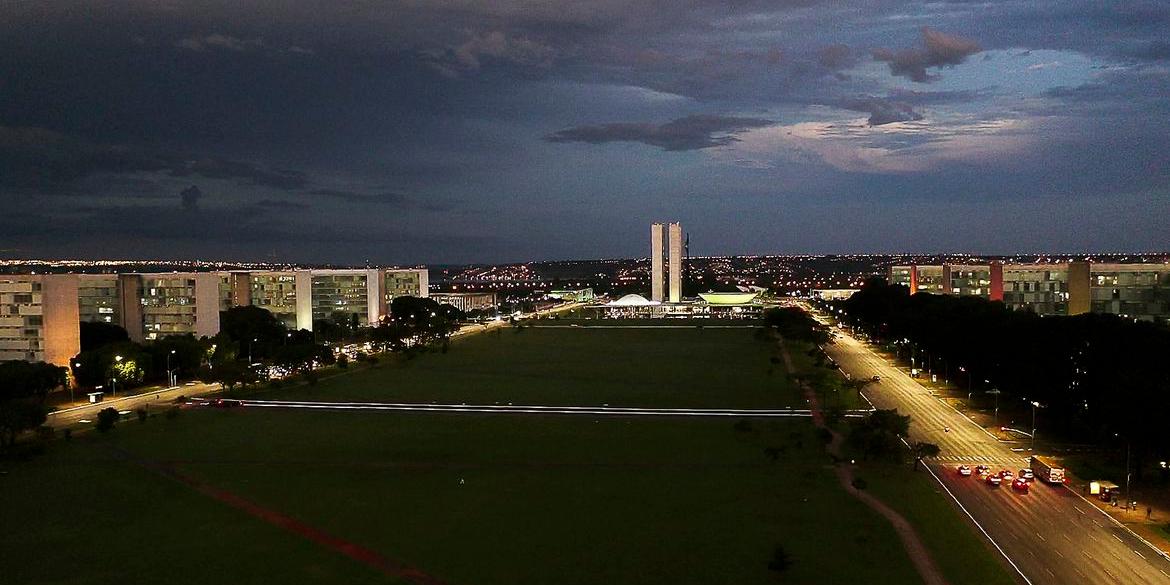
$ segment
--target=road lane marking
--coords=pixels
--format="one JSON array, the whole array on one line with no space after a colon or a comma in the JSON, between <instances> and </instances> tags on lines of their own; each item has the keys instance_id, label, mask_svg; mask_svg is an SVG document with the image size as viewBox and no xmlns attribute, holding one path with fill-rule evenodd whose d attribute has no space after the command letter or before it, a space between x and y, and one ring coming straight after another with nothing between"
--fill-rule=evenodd
<instances>
[{"instance_id":1,"label":"road lane marking","mask_svg":"<svg viewBox=\"0 0 1170 585\"><path fill-rule=\"evenodd\" d=\"M1054 552L1059 556L1062 558L1066 558L1065 557L1059 550L1053 549L1053 553Z\"/></svg>"},{"instance_id":2,"label":"road lane marking","mask_svg":"<svg viewBox=\"0 0 1170 585\"><path fill-rule=\"evenodd\" d=\"M1074 509L1082 515L1085 515L1085 512L1078 507L1079 506L1074 506Z\"/></svg>"},{"instance_id":3,"label":"road lane marking","mask_svg":"<svg viewBox=\"0 0 1170 585\"><path fill-rule=\"evenodd\" d=\"M1067 541L1072 542L1072 540L1067 534L1061 533L1062 537L1064 537Z\"/></svg>"},{"instance_id":4,"label":"road lane marking","mask_svg":"<svg viewBox=\"0 0 1170 585\"><path fill-rule=\"evenodd\" d=\"M1147 558L1146 557L1136 550L1133 551L1133 552L1143 559Z\"/></svg>"},{"instance_id":5,"label":"road lane marking","mask_svg":"<svg viewBox=\"0 0 1170 585\"><path fill-rule=\"evenodd\" d=\"M1120 542L1124 543L1124 542L1120 537L1115 534L1111 535Z\"/></svg>"},{"instance_id":6,"label":"road lane marking","mask_svg":"<svg viewBox=\"0 0 1170 585\"><path fill-rule=\"evenodd\" d=\"M1103 528L1103 525L1096 520L1092 520L1093 524L1094 524L1100 528Z\"/></svg>"},{"instance_id":7,"label":"road lane marking","mask_svg":"<svg viewBox=\"0 0 1170 585\"><path fill-rule=\"evenodd\" d=\"M1036 532L1037 538L1038 536L1041 540L1046 542L1047 539L1041 534L1038 532Z\"/></svg>"},{"instance_id":8,"label":"road lane marking","mask_svg":"<svg viewBox=\"0 0 1170 585\"><path fill-rule=\"evenodd\" d=\"M1031 581L991 536L940 478L928 464L926 469L936 481L960 508L964 513L1012 567L1027 585L1032 585Z\"/></svg>"}]
</instances>

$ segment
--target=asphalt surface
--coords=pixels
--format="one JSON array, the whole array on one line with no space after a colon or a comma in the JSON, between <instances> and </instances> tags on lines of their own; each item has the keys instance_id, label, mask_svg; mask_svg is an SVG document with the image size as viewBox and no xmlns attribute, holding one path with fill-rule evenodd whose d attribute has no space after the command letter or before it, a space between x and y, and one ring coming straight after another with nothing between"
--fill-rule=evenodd
<instances>
[{"instance_id":1,"label":"asphalt surface","mask_svg":"<svg viewBox=\"0 0 1170 585\"><path fill-rule=\"evenodd\" d=\"M120 411L132 411L141 407L151 409L171 404L178 396L205 396L219 391L221 386L217 383L213 384L195 383L194 384L160 389L129 396L107 398L101 402L57 410L48 415L46 424L55 428L62 428L78 424L82 420L96 421L97 413L104 408L113 407Z\"/></svg>"},{"instance_id":2,"label":"asphalt surface","mask_svg":"<svg viewBox=\"0 0 1170 585\"><path fill-rule=\"evenodd\" d=\"M911 416L910 440L931 442L941 446L940 456L928 467L1029 584L1170 584L1170 560L1065 487L1034 482L1028 494L1014 491L1006 481L1001 487L991 487L976 477L960 477L957 472L957 465L990 465L994 473L1007 468L1014 473L1028 466L1029 452L1015 452L947 404L932 396L917 382L849 335L840 332L836 342L825 347L828 354L853 378L866 379L878 374L882 381L867 385L864 392L876 408L893 409Z\"/></svg>"}]
</instances>

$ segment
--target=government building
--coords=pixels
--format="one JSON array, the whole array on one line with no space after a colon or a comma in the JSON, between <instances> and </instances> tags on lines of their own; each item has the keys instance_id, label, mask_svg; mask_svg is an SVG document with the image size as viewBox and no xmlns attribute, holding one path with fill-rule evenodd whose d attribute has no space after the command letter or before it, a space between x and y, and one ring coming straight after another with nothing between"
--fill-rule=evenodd
<instances>
[{"instance_id":1,"label":"government building","mask_svg":"<svg viewBox=\"0 0 1170 585\"><path fill-rule=\"evenodd\" d=\"M426 268L416 269L348 269L90 274L0 275L0 361L13 360L44 361L64 366L80 351L80 322L104 322L124 327L132 341L141 342L173 335L215 336L220 331L220 312L233 307L256 306L270 311L290 329L312 330L314 320L341 319L356 321L360 327L376 323L389 313L390 301L399 296L428 297L429 278Z\"/></svg>"}]
</instances>

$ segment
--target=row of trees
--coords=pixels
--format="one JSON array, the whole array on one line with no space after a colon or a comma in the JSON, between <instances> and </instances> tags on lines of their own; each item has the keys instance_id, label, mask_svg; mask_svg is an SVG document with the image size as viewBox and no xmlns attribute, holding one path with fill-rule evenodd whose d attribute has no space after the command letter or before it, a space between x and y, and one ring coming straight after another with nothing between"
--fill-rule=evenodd
<instances>
[{"instance_id":1,"label":"row of trees","mask_svg":"<svg viewBox=\"0 0 1170 585\"><path fill-rule=\"evenodd\" d=\"M1001 410L1029 415L1035 402L1044 431L1055 431L1079 440L1114 440L1119 437L1132 444L1139 457L1170 454L1170 436L1160 430L1164 413L1170 411L1170 372L1162 361L1170 352L1170 328L1097 313L1068 317L1042 317L979 298L945 296L922 293L911 296L906 287L873 280L836 308L843 319L895 348L921 368L928 367L970 389L973 395L994 394Z\"/></svg>"},{"instance_id":2,"label":"row of trees","mask_svg":"<svg viewBox=\"0 0 1170 585\"><path fill-rule=\"evenodd\" d=\"M254 382L260 373L254 364L278 367L291 374L304 373L319 365L333 365L335 358L329 343L371 342L377 351L413 351L437 344L445 345L463 317L462 313L450 305L441 305L430 299L400 296L392 301L390 317L373 327L359 327L350 314L340 314L336 319L315 321L315 331L292 330L265 308L251 306L235 307L221 313L220 334L210 338L196 338L191 335L169 336L143 344L132 342L121 327L102 323L82 323L82 351L70 361L75 381L82 386L128 388L147 383L162 383L168 381L172 372L178 378L199 378L222 383L229 388Z\"/></svg>"}]
</instances>

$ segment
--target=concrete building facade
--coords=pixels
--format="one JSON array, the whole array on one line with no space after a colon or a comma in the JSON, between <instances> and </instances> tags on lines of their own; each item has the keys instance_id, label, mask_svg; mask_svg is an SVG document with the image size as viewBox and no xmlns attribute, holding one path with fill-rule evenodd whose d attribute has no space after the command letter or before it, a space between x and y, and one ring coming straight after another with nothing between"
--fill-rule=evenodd
<instances>
[{"instance_id":1,"label":"concrete building facade","mask_svg":"<svg viewBox=\"0 0 1170 585\"><path fill-rule=\"evenodd\" d=\"M662 223L652 223L651 231L651 301L662 302L665 298L666 281L665 272L667 246L665 240L665 230Z\"/></svg>"},{"instance_id":2,"label":"concrete building facade","mask_svg":"<svg viewBox=\"0 0 1170 585\"><path fill-rule=\"evenodd\" d=\"M1031 311L1041 315L1077 315L1091 312L1113 314L1127 318L1156 321L1170 321L1170 264L1118 264L1076 261L1056 264L1003 264L999 263L952 265L903 265L890 267L889 277L890 283L907 285L912 292L939 292L932 282L941 277L943 291L958 296L974 296L1001 301L1013 309Z\"/></svg>"},{"instance_id":3,"label":"concrete building facade","mask_svg":"<svg viewBox=\"0 0 1170 585\"><path fill-rule=\"evenodd\" d=\"M461 293L449 292L447 293L436 293L430 296L430 298L440 304L448 304L464 312L475 310L481 310L494 308L497 304L497 295L493 292L463 292Z\"/></svg>"},{"instance_id":4,"label":"concrete building facade","mask_svg":"<svg viewBox=\"0 0 1170 585\"><path fill-rule=\"evenodd\" d=\"M0 277L0 361L16 360L42 361L61 366L68 366L71 358L80 351L78 280L75 275L13 275Z\"/></svg>"},{"instance_id":5,"label":"concrete building facade","mask_svg":"<svg viewBox=\"0 0 1170 585\"><path fill-rule=\"evenodd\" d=\"M659 223L651 223L651 301L678 303L682 300L682 269L684 248L681 224L676 221L666 225Z\"/></svg>"}]
</instances>

